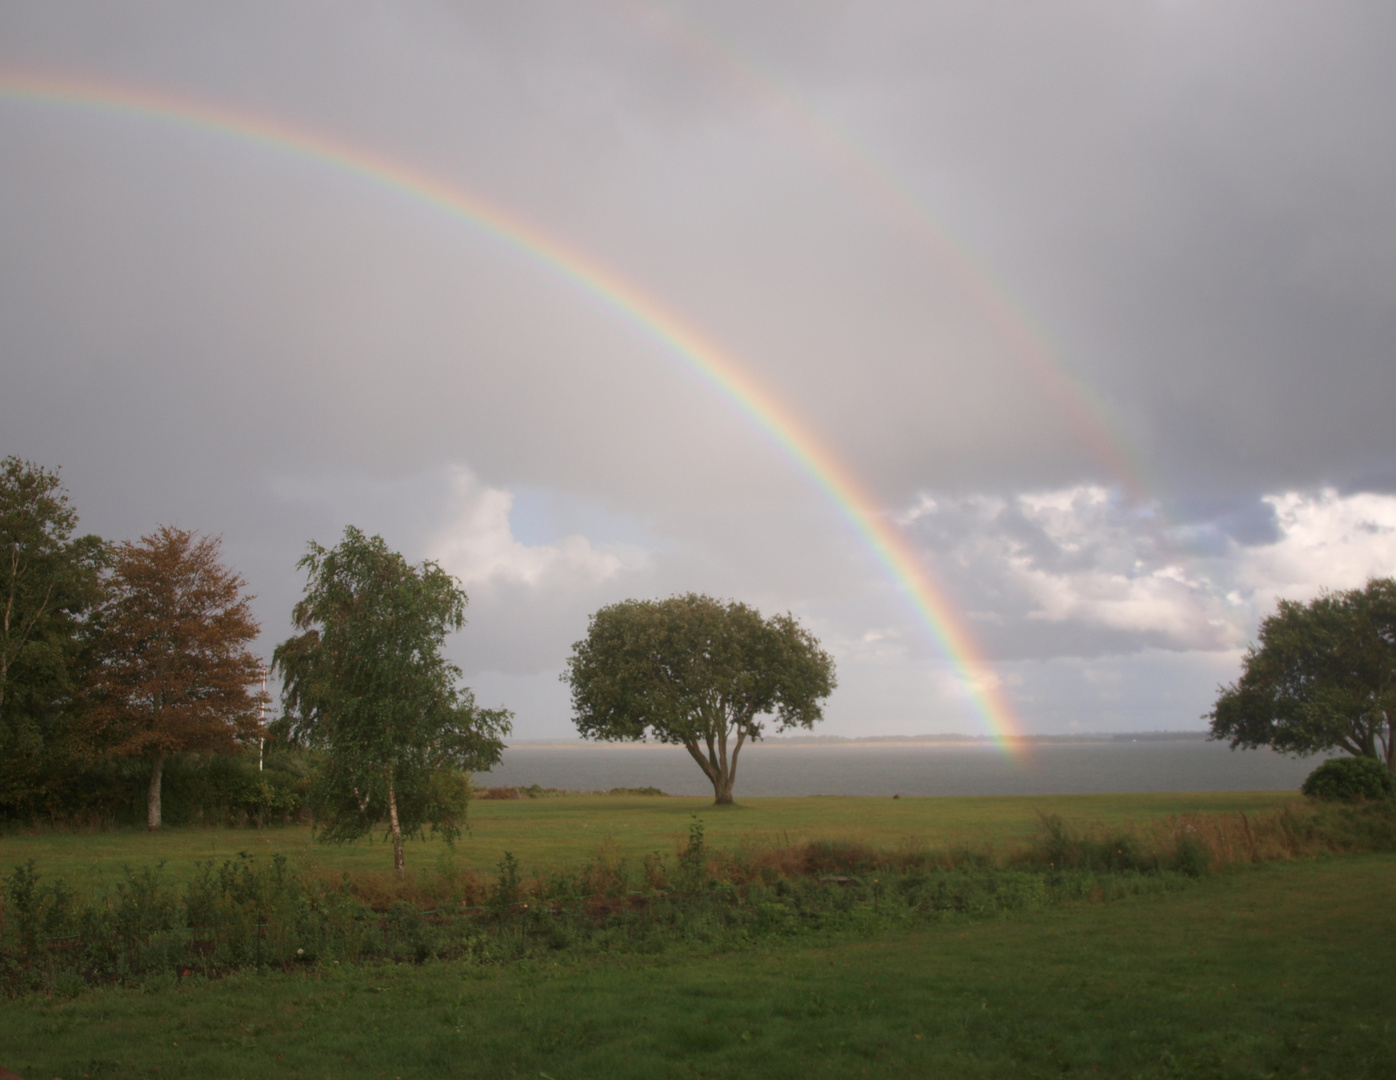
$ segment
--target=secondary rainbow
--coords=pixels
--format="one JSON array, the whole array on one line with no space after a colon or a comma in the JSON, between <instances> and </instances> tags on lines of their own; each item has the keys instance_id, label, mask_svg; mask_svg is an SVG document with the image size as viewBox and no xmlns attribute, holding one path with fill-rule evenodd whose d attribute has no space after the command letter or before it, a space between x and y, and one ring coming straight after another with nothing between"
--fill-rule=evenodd
<instances>
[{"instance_id":1,"label":"secondary rainbow","mask_svg":"<svg viewBox=\"0 0 1396 1080\"><path fill-rule=\"evenodd\" d=\"M1045 330L1029 315L1007 285L911 188L857 141L786 84L689 13L655 0L611 0L611 6L631 21L661 37L755 106L755 111L771 118L771 126L825 164L852 189L894 222L901 234L919 236L935 259L952 272L967 299L999 334L1094 456L1127 494L1143 498L1156 487L1147 481L1142 461L1127 441L1109 407L1050 344Z\"/></svg>"},{"instance_id":2,"label":"secondary rainbow","mask_svg":"<svg viewBox=\"0 0 1396 1080\"><path fill-rule=\"evenodd\" d=\"M979 714L1002 746L1012 749L1019 732L1014 714L968 629L905 537L848 468L744 366L657 301L598 262L510 212L432 174L346 142L281 122L166 92L72 76L0 69L0 99L135 116L206 130L323 163L425 203L522 250L608 306L658 342L757 424L833 501L896 580L942 652L955 665Z\"/></svg>"}]
</instances>

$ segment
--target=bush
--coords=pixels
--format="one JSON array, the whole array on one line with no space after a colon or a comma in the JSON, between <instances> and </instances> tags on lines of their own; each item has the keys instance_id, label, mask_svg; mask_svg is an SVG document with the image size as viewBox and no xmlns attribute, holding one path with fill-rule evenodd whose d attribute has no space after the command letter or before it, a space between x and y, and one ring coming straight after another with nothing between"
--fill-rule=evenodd
<instances>
[{"instance_id":1,"label":"bush","mask_svg":"<svg viewBox=\"0 0 1396 1080\"><path fill-rule=\"evenodd\" d=\"M1384 764L1371 757L1349 757L1329 760L1316 768L1305 781L1301 789L1304 795L1325 802L1350 802L1391 798L1396 792L1396 778Z\"/></svg>"}]
</instances>

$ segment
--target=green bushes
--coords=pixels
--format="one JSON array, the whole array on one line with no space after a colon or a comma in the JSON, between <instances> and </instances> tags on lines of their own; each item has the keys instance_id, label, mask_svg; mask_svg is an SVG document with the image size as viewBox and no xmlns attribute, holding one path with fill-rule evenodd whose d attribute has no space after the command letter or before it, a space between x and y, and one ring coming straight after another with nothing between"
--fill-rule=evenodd
<instances>
[{"instance_id":1,"label":"green bushes","mask_svg":"<svg viewBox=\"0 0 1396 1080\"><path fill-rule=\"evenodd\" d=\"M1391 798L1396 792L1396 778L1382 762L1370 757L1345 757L1325 761L1308 776L1301 788L1304 795L1326 802L1350 802Z\"/></svg>"},{"instance_id":2,"label":"green bushes","mask_svg":"<svg viewBox=\"0 0 1396 1080\"><path fill-rule=\"evenodd\" d=\"M1172 824L1172 844L1147 843L1128 830L1105 831L1097 834L1076 832L1057 815L1041 815L1039 836L1021 850L1015 860L1018 864L1042 870L1082 870L1099 874L1175 872L1191 877L1200 877L1210 872L1213 860L1212 852L1192 821L1182 821Z\"/></svg>"},{"instance_id":3,"label":"green bushes","mask_svg":"<svg viewBox=\"0 0 1396 1080\"><path fill-rule=\"evenodd\" d=\"M164 767L162 819L166 825L250 826L257 827L304 820L312 765L287 751L268 758L264 769L259 769L255 750L236 754L189 754L171 758ZM81 796L70 799L65 813L54 815L55 822L85 825L136 825L145 823L149 764L140 760L101 762L80 775Z\"/></svg>"},{"instance_id":4,"label":"green bushes","mask_svg":"<svg viewBox=\"0 0 1396 1080\"><path fill-rule=\"evenodd\" d=\"M71 993L91 983L138 985L152 978L383 960L416 963L449 956L491 963L556 953L651 953L690 944L737 949L775 937L877 934L946 919L981 919L1062 904L1107 902L1130 895L1185 889L1194 879L1227 866L1341 851L1396 851L1396 801L1293 807L1254 820L1243 814L1186 815L1157 822L1145 832L1077 827L1045 814L1033 839L1010 849L880 850L852 841L713 849L697 817L673 852L627 861L609 843L572 870L533 874L506 852L491 883L444 861L437 871L402 880L385 874L335 880L293 868L283 856L199 863L185 883L171 883L159 866L133 870L107 892L79 897L63 881L44 882L31 861L0 880L0 993Z\"/></svg>"},{"instance_id":5,"label":"green bushes","mask_svg":"<svg viewBox=\"0 0 1396 1080\"><path fill-rule=\"evenodd\" d=\"M707 850L700 821L675 859L655 854L634 867L604 850L573 872L529 877L507 852L491 886L444 871L436 893L463 896L461 901L405 900L364 888L346 878L337 884L295 872L280 855L265 863L252 858L200 863L189 881L172 885L159 867L132 871L112 891L79 899L61 882L43 883L32 863L17 868L3 883L4 921L0 925L0 993L69 993L88 983L138 985L158 975L218 975L240 969L291 969L297 966L380 960L419 963L445 956L499 962L545 953L656 952L684 942L736 949L769 937L849 933L874 934L949 917L985 918L1075 900L1096 900L1151 889L1179 887L1185 879L1168 871L1112 885L1110 872L987 866L936 855L915 859L826 844L724 855ZM858 876L819 873L819 869L857 867Z\"/></svg>"}]
</instances>

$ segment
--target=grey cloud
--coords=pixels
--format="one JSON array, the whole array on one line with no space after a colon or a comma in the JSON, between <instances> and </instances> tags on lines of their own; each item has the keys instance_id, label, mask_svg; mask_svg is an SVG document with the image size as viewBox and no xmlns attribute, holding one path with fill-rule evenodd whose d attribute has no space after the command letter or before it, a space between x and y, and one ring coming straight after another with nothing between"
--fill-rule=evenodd
<instances>
[{"instance_id":1,"label":"grey cloud","mask_svg":"<svg viewBox=\"0 0 1396 1080\"><path fill-rule=\"evenodd\" d=\"M1285 573L1309 588L1310 562L1257 564L1289 551L1268 495L1396 491L1390 440L1396 268L1393 18L1384 4L1200 4L1015 6L823 3L214 5L130 2L112 6L12 2L0 9L0 67L60 71L175 93L341 139L489 198L637 284L737 358L890 513L930 491L943 508L910 528L1004 668L1056 665L1023 694L1045 726L1066 724L1085 657L1189 655L1228 646ZM591 608L615 598L698 588L800 613L846 651L840 722L917 723L928 708L964 724L944 663L857 531L780 445L646 329L513 245L343 170L189 125L18 100L0 96L0 449L62 466L87 527L124 538L168 521L219 533L252 585L271 641L299 587L293 566L307 539L331 540L352 520L420 558L452 512L443 477L458 468L517 498L512 537L533 548L576 534L598 551L633 539L652 561L601 583L570 580L550 595L514 582L478 586L459 656L478 675L556 710L550 679ZM1175 621L1153 629L1082 614L1043 620L1005 553L1050 583L1148 576L1181 546L1212 585L1158 584L1175 599ZM1073 548L1024 510L1021 495L1119 484L1122 453L1140 490L1102 509ZM789 102L804 103L893 187L880 187L804 128ZM1247 595L1223 631L1206 629L1228 581ZM1105 436L1069 398L1079 378L1114 428ZM1173 661L1140 662L1135 689L1159 686ZM1065 374L1045 374L1027 333L1054 350ZM1323 527L1359 530L1360 513L1344 510ZM544 525L530 491L563 509ZM919 231L914 207L940 223L941 237ZM1129 515L1152 505L1167 525Z\"/></svg>"}]
</instances>

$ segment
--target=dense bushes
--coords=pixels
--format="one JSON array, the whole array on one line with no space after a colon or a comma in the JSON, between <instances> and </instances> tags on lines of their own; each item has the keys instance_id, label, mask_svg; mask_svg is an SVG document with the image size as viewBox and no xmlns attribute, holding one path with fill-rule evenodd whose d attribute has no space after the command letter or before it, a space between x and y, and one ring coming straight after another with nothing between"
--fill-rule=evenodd
<instances>
[{"instance_id":1,"label":"dense bushes","mask_svg":"<svg viewBox=\"0 0 1396 1080\"><path fill-rule=\"evenodd\" d=\"M471 958L488 963L559 952L655 952L683 942L731 949L766 938L843 932L872 933L950 917L984 918L1079 899L1097 899L1182 885L1177 875L1116 875L1115 879L1083 872L1049 875L1004 868L878 870L861 876L755 876L741 884L690 874L682 863L669 870L671 889L636 888L644 871L600 859L572 873L525 879L515 861L506 857L494 883L457 879L455 891L471 894L430 907L401 900L372 905L347 880L337 884L293 872L282 859L265 864L249 858L200 866L191 880L176 886L155 869L133 871L112 891L79 901L61 881L46 885L31 864L17 868L4 880L5 920L0 946L0 993L73 993L86 984L138 985L155 976L216 975L243 968L292 970L298 966L382 960L419 963L434 958Z\"/></svg>"},{"instance_id":2,"label":"dense bushes","mask_svg":"<svg viewBox=\"0 0 1396 1080\"><path fill-rule=\"evenodd\" d=\"M164 767L163 818L166 825L204 825L261 826L302 820L305 815L312 767L303 755L283 749L269 756L260 771L255 749L235 755L191 754L171 758ZM140 759L104 761L73 775L70 795L46 816L55 824L90 826L136 825L145 823L149 765Z\"/></svg>"},{"instance_id":3,"label":"dense bushes","mask_svg":"<svg viewBox=\"0 0 1396 1080\"><path fill-rule=\"evenodd\" d=\"M305 807L310 782L308 769L299 758L285 755L271 759L267 766L259 771L254 754L236 757L224 755L190 756L166 767L165 821L170 824L265 825L299 820Z\"/></svg>"},{"instance_id":4,"label":"dense bushes","mask_svg":"<svg viewBox=\"0 0 1396 1080\"><path fill-rule=\"evenodd\" d=\"M1304 795L1326 802L1351 802L1367 799L1385 799L1396 795L1396 778L1384 764L1372 757L1345 757L1325 761L1308 776L1301 788Z\"/></svg>"},{"instance_id":5,"label":"dense bushes","mask_svg":"<svg viewBox=\"0 0 1396 1080\"><path fill-rule=\"evenodd\" d=\"M881 851L854 840L710 850L698 819L674 853L627 860L605 845L572 870L531 874L507 853L490 881L447 865L403 879L386 873L334 878L291 867L283 857L202 863L185 883L170 882L159 868L130 869L114 889L82 896L62 881L43 881L33 863L17 867L0 882L0 995L33 992L66 995L92 983L138 985L154 977L214 976L242 968L273 969L373 960L420 963L440 956L494 962L559 953L654 952L685 944L738 949L775 936L879 933L948 918L977 918L1187 887L1192 880L1227 866L1342 851L1396 851L1396 799L1348 805L1290 805L1270 815L1182 815L1138 831L1073 827L1056 816L1043 816L1035 837L1009 848ZM258 777L254 761L217 766L193 761L182 779L207 785L205 801L180 804L207 814L247 813L258 782L291 772L269 769Z\"/></svg>"},{"instance_id":6,"label":"dense bushes","mask_svg":"<svg viewBox=\"0 0 1396 1080\"><path fill-rule=\"evenodd\" d=\"M1103 902L1134 894L1184 888L1195 878L1229 865L1336 851L1396 850L1396 801L1306 809L1300 804L1253 820L1244 814L1184 815L1141 832L1073 828L1055 816L1044 816L1034 838L1013 848L881 851L852 840L711 850L696 819L676 853L628 860L604 845L587 862L568 871L531 874L507 853L492 880L445 866L404 879L384 873L334 879L294 869L281 857L202 863L186 883L170 883L158 868L134 870L107 892L78 897L63 881L42 881L33 863L15 868L0 887L0 993L70 993L89 983L138 984L155 977L380 960L418 963L440 956L491 962L564 952L654 952L685 943L736 949L776 936L878 933L948 918L986 918L1066 903Z\"/></svg>"}]
</instances>

